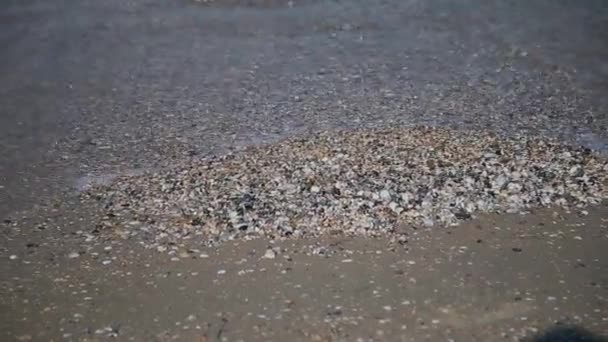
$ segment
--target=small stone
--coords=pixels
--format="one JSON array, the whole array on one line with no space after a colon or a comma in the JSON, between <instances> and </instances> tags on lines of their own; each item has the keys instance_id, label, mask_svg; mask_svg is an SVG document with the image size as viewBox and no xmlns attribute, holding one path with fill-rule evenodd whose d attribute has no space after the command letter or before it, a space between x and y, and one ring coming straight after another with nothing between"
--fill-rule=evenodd
<instances>
[{"instance_id":1,"label":"small stone","mask_svg":"<svg viewBox=\"0 0 608 342\"><path fill-rule=\"evenodd\" d=\"M108 265L113 261L109 260L103 260L102 263L104 265Z\"/></svg>"},{"instance_id":2,"label":"small stone","mask_svg":"<svg viewBox=\"0 0 608 342\"><path fill-rule=\"evenodd\" d=\"M403 208L399 207L397 203L395 202L390 202L389 204L389 208L394 212L398 214L402 212L403 210Z\"/></svg>"},{"instance_id":3,"label":"small stone","mask_svg":"<svg viewBox=\"0 0 608 342\"><path fill-rule=\"evenodd\" d=\"M217 273L218 275L222 275L226 273L226 270L222 269L218 270Z\"/></svg>"},{"instance_id":4,"label":"small stone","mask_svg":"<svg viewBox=\"0 0 608 342\"><path fill-rule=\"evenodd\" d=\"M81 255L77 252L72 252L68 254L68 258L73 259L77 258Z\"/></svg>"},{"instance_id":5,"label":"small stone","mask_svg":"<svg viewBox=\"0 0 608 342\"><path fill-rule=\"evenodd\" d=\"M267 249L265 253L262 258L269 259L274 259L276 256L276 252L272 249Z\"/></svg>"},{"instance_id":6,"label":"small stone","mask_svg":"<svg viewBox=\"0 0 608 342\"><path fill-rule=\"evenodd\" d=\"M10 260L14 260L18 259L18 256L13 254L14 255L10 255L9 258Z\"/></svg>"},{"instance_id":7,"label":"small stone","mask_svg":"<svg viewBox=\"0 0 608 342\"><path fill-rule=\"evenodd\" d=\"M465 210L461 210L455 213L454 214L455 217L460 220L466 220L471 218L471 214Z\"/></svg>"},{"instance_id":8,"label":"small stone","mask_svg":"<svg viewBox=\"0 0 608 342\"><path fill-rule=\"evenodd\" d=\"M389 201L391 198L390 192L387 190L382 190L380 193L380 198L385 201Z\"/></svg>"}]
</instances>

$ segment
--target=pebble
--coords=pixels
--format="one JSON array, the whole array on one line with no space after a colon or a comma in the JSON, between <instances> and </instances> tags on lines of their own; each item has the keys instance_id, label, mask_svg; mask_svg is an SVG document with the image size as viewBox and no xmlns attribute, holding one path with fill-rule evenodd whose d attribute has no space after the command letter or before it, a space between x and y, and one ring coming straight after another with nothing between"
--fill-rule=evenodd
<instances>
[{"instance_id":1,"label":"pebble","mask_svg":"<svg viewBox=\"0 0 608 342\"><path fill-rule=\"evenodd\" d=\"M81 255L77 252L72 252L68 254L68 258L72 259L77 258Z\"/></svg>"},{"instance_id":2,"label":"pebble","mask_svg":"<svg viewBox=\"0 0 608 342\"><path fill-rule=\"evenodd\" d=\"M186 252L180 252L179 255L180 258L189 258L190 256L190 254Z\"/></svg>"},{"instance_id":3,"label":"pebble","mask_svg":"<svg viewBox=\"0 0 608 342\"><path fill-rule=\"evenodd\" d=\"M537 207L548 206L576 207L579 211L591 204L596 204L608 197L603 185L608 182L607 163L604 158L584 148L565 144L553 139L520 135L507 138L484 132L469 132L438 128L417 127L320 133L303 138L293 138L271 145L249 147L236 153L177 163L170 169L115 178L112 183L93 187L81 196L102 204L109 215L102 219L104 226L126 226L129 221L124 218L137 216L147 234L113 234L111 229L100 231L108 239L137 239L161 252L166 252L181 239L210 246L237 239L319 236L330 231L351 235L374 236L397 233L396 226L404 224L421 225L437 228L457 225L480 212L525 212Z\"/></svg>"},{"instance_id":4,"label":"pebble","mask_svg":"<svg viewBox=\"0 0 608 342\"><path fill-rule=\"evenodd\" d=\"M276 252L272 249L267 249L264 255L263 254L263 258L268 259L274 259L276 256Z\"/></svg>"},{"instance_id":5,"label":"pebble","mask_svg":"<svg viewBox=\"0 0 608 342\"><path fill-rule=\"evenodd\" d=\"M10 260L14 260L18 259L18 256L16 255L10 255L9 258Z\"/></svg>"}]
</instances>

